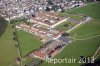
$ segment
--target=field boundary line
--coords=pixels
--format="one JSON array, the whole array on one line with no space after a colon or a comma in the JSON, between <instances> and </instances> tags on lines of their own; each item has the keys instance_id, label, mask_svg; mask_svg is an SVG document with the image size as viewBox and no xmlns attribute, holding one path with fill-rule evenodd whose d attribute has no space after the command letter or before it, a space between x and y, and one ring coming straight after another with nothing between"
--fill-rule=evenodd
<instances>
[{"instance_id":1,"label":"field boundary line","mask_svg":"<svg viewBox=\"0 0 100 66\"><path fill-rule=\"evenodd\" d=\"M75 39L78 40L83 40L90 39L95 37L99 37L100 35L96 35L96 36L89 37L82 39Z\"/></svg>"}]
</instances>

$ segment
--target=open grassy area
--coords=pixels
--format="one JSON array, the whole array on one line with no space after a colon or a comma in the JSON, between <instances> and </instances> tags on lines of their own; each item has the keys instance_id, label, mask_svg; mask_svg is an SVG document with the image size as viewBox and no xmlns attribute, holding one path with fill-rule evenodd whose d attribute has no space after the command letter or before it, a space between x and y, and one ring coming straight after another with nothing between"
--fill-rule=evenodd
<instances>
[{"instance_id":1,"label":"open grassy area","mask_svg":"<svg viewBox=\"0 0 100 66\"><path fill-rule=\"evenodd\" d=\"M66 21L55 27L57 30L61 30L66 31L72 27L76 25L75 23Z\"/></svg>"},{"instance_id":2,"label":"open grassy area","mask_svg":"<svg viewBox=\"0 0 100 66\"><path fill-rule=\"evenodd\" d=\"M76 14L84 14L90 16L94 18L98 18L99 20L100 16L99 13L100 15L100 3L94 3L96 4L91 4L84 7L72 9L72 10L67 11L67 13Z\"/></svg>"},{"instance_id":3,"label":"open grassy area","mask_svg":"<svg viewBox=\"0 0 100 66\"><path fill-rule=\"evenodd\" d=\"M0 38L0 66L9 66L9 65L15 66L16 62L16 58L18 57L17 49L15 47L15 43L13 39L13 32L12 25L8 23L6 24L9 25L5 27L7 27L5 30L5 31ZM3 26L1 27L1 26L0 24L0 28L2 28L3 28ZM4 30L2 29L0 29L0 30ZM15 65L13 65L13 64L14 64Z\"/></svg>"},{"instance_id":4,"label":"open grassy area","mask_svg":"<svg viewBox=\"0 0 100 66\"><path fill-rule=\"evenodd\" d=\"M79 39L79 38L83 38L95 36L100 35L100 24L99 20L94 19L89 22L80 26L81 27L78 27L71 31L70 34L71 36ZM85 24L85 29L84 27Z\"/></svg>"},{"instance_id":5,"label":"open grassy area","mask_svg":"<svg viewBox=\"0 0 100 66\"><path fill-rule=\"evenodd\" d=\"M40 65L43 66L79 66L82 64L78 63L80 55L81 56L89 57L87 56L92 57L97 49L100 45L100 36L96 36L98 37L95 37L83 40L77 40L71 43L70 45L66 46L66 48L59 54L54 58L59 58L57 59L61 58L59 59L66 58L72 58L72 57L77 59L76 63L60 63L62 64L58 63L56 64L44 63ZM100 29L99 31L100 25L100 23L95 21L96 22L90 22L80 26L74 30L72 31L71 32L72 36L76 37L73 35L76 34L77 34L76 38L79 36L89 35L90 36L85 36L85 38L92 37L93 36L100 35ZM93 33L96 32L99 34L90 34ZM82 36L81 39L83 38Z\"/></svg>"},{"instance_id":6,"label":"open grassy area","mask_svg":"<svg viewBox=\"0 0 100 66\"><path fill-rule=\"evenodd\" d=\"M29 33L22 31L18 31L17 34L18 32L18 36L21 49L22 55L24 55L31 51L39 48L42 43L43 42L40 42L39 38Z\"/></svg>"},{"instance_id":7,"label":"open grassy area","mask_svg":"<svg viewBox=\"0 0 100 66\"><path fill-rule=\"evenodd\" d=\"M85 17L77 15L71 14L69 14L65 12L64 13L60 13L59 15L65 17L69 17L74 20L78 21L84 18Z\"/></svg>"}]
</instances>

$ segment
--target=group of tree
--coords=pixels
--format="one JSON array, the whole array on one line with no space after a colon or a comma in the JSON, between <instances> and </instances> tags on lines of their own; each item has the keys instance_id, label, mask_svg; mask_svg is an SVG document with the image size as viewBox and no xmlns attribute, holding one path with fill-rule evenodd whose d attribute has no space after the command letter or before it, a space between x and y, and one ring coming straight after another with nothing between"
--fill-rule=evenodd
<instances>
[{"instance_id":1,"label":"group of tree","mask_svg":"<svg viewBox=\"0 0 100 66\"><path fill-rule=\"evenodd\" d=\"M7 27L8 23L4 18L0 16L0 38L2 36L5 31Z\"/></svg>"}]
</instances>

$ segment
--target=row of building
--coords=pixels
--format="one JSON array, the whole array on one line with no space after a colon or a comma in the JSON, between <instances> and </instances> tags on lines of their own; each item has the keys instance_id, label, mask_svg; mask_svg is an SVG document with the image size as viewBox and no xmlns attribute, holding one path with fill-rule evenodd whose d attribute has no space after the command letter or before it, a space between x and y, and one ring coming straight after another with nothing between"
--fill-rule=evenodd
<instances>
[{"instance_id":1,"label":"row of building","mask_svg":"<svg viewBox=\"0 0 100 66\"><path fill-rule=\"evenodd\" d=\"M41 12L43 13L39 13L35 16L34 17L30 16L29 15L30 19L28 20L31 24L32 25L28 25L24 23L21 24L16 26L16 28L23 30L27 32L33 33L38 36L42 38L44 42L46 39L46 41L51 39L51 38L55 39L59 37L64 31L61 31L54 29L56 26L66 21L67 21L68 18L61 17L59 16L55 13Z\"/></svg>"}]
</instances>

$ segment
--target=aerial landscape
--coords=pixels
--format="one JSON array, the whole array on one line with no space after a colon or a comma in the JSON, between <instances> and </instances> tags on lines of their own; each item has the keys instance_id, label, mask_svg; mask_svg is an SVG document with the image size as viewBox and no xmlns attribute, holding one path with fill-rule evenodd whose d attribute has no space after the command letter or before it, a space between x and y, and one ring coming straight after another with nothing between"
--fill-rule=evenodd
<instances>
[{"instance_id":1,"label":"aerial landscape","mask_svg":"<svg viewBox=\"0 0 100 66\"><path fill-rule=\"evenodd\" d=\"M100 1L98 0L0 0L0 66L100 66Z\"/></svg>"}]
</instances>

